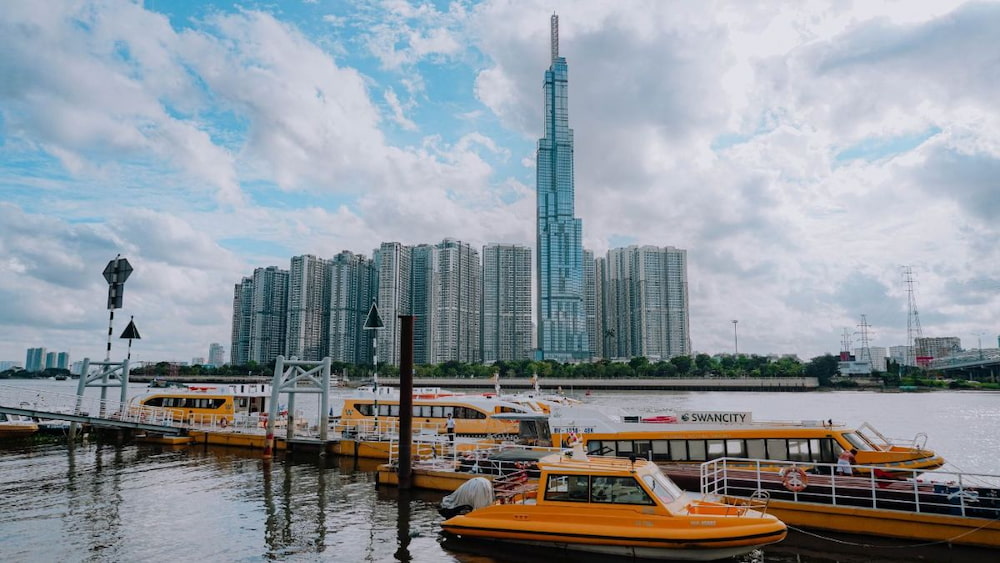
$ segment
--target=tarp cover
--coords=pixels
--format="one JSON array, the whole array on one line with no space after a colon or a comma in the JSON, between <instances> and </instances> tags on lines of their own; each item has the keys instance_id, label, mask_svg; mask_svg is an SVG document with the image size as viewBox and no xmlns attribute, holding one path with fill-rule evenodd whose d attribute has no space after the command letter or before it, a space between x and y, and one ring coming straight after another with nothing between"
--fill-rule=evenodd
<instances>
[{"instance_id":1,"label":"tarp cover","mask_svg":"<svg viewBox=\"0 0 1000 563\"><path fill-rule=\"evenodd\" d=\"M491 481L482 477L476 477L464 483L452 493L444 497L441 502L441 509L450 510L463 506L470 506L473 510L491 505L494 501L493 489Z\"/></svg>"}]
</instances>

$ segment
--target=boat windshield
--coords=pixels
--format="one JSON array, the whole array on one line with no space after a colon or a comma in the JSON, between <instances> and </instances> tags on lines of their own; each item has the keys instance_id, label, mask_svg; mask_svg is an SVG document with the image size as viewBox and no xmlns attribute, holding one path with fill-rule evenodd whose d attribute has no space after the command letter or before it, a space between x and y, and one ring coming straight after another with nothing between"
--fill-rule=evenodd
<instances>
[{"instance_id":1,"label":"boat windshield","mask_svg":"<svg viewBox=\"0 0 1000 563\"><path fill-rule=\"evenodd\" d=\"M673 482L661 473L657 472L643 476L644 481L650 489L664 504L668 504L678 499L683 495L683 491Z\"/></svg>"},{"instance_id":2,"label":"boat windshield","mask_svg":"<svg viewBox=\"0 0 1000 563\"><path fill-rule=\"evenodd\" d=\"M864 451L870 451L875 449L872 444L861 435L851 432L846 432L842 434L844 438L850 442L856 449Z\"/></svg>"}]
</instances>

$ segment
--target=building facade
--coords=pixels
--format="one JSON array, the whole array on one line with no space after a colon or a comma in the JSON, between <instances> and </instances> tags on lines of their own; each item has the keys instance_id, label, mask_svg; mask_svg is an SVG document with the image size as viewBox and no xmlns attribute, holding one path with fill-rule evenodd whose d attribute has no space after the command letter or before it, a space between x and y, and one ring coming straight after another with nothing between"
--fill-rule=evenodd
<instances>
[{"instance_id":1,"label":"building facade","mask_svg":"<svg viewBox=\"0 0 1000 563\"><path fill-rule=\"evenodd\" d=\"M584 283L582 237L582 221L574 216L575 204L573 131L569 128L568 105L568 66L565 58L559 55L558 16L551 17L551 65L545 73L544 86L544 132L538 142L536 176L537 207L536 270L538 281L537 308L538 317L537 338L540 359L551 359L559 361L579 361L590 357L584 298Z\"/></svg>"},{"instance_id":2,"label":"building facade","mask_svg":"<svg viewBox=\"0 0 1000 563\"><path fill-rule=\"evenodd\" d=\"M45 368L46 355L47 353L45 348L29 348L27 350L25 364L25 371L32 372L38 372L44 370Z\"/></svg>"},{"instance_id":3,"label":"building facade","mask_svg":"<svg viewBox=\"0 0 1000 563\"><path fill-rule=\"evenodd\" d=\"M369 338L377 337L377 362L399 365L400 324L398 316L411 314L411 269L412 247L396 242L387 242L380 245L379 249L374 252L374 256L378 288L377 305L384 324L384 329L366 331Z\"/></svg>"},{"instance_id":4,"label":"building facade","mask_svg":"<svg viewBox=\"0 0 1000 563\"><path fill-rule=\"evenodd\" d=\"M482 349L482 358L485 363L503 361L532 359L531 335L532 329L531 296L531 249L521 245L499 244L487 244L483 249Z\"/></svg>"},{"instance_id":5,"label":"building facade","mask_svg":"<svg viewBox=\"0 0 1000 563\"><path fill-rule=\"evenodd\" d=\"M332 360L345 363L360 364L371 363L371 332L363 329L367 314L376 295L376 275L374 263L365 256L347 251L342 251L331 260L331 271L329 281L329 328L327 349Z\"/></svg>"},{"instance_id":6,"label":"building facade","mask_svg":"<svg viewBox=\"0 0 1000 563\"><path fill-rule=\"evenodd\" d=\"M286 341L287 313L289 272L274 266L255 269L252 279L252 293L249 353L249 360L261 365L267 365L285 353Z\"/></svg>"},{"instance_id":7,"label":"building facade","mask_svg":"<svg viewBox=\"0 0 1000 563\"><path fill-rule=\"evenodd\" d=\"M253 297L253 277L243 277L240 283L235 284L234 290L230 360L233 365L240 366L246 365L250 360L251 329Z\"/></svg>"},{"instance_id":8,"label":"building facade","mask_svg":"<svg viewBox=\"0 0 1000 563\"><path fill-rule=\"evenodd\" d=\"M209 348L208 359L209 364L218 367L225 364L225 357L223 344L218 343L211 343Z\"/></svg>"},{"instance_id":9,"label":"building facade","mask_svg":"<svg viewBox=\"0 0 1000 563\"><path fill-rule=\"evenodd\" d=\"M645 357L651 360L666 360L675 356L691 355L686 257L686 251L672 247L631 246L609 250L607 259L605 313L607 355L611 357Z\"/></svg>"},{"instance_id":10,"label":"building facade","mask_svg":"<svg viewBox=\"0 0 1000 563\"><path fill-rule=\"evenodd\" d=\"M291 257L288 281L288 295L285 357L308 361L318 361L327 356L329 327L330 277L329 261L310 255Z\"/></svg>"}]
</instances>

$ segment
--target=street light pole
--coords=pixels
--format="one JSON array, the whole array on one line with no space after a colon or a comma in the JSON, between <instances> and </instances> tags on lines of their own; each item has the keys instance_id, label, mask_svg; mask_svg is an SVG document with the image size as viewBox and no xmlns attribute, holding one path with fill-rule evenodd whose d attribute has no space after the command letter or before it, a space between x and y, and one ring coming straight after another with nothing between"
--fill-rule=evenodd
<instances>
[{"instance_id":1,"label":"street light pole","mask_svg":"<svg viewBox=\"0 0 1000 563\"><path fill-rule=\"evenodd\" d=\"M738 320L732 320L734 328L734 357L738 355L738 339L737 328Z\"/></svg>"}]
</instances>

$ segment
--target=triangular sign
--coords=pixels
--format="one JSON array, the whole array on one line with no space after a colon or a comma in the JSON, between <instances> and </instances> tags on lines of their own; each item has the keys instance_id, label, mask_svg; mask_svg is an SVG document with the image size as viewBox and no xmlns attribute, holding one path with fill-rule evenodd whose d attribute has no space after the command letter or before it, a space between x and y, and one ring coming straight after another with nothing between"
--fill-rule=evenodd
<instances>
[{"instance_id":1,"label":"triangular sign","mask_svg":"<svg viewBox=\"0 0 1000 563\"><path fill-rule=\"evenodd\" d=\"M142 339L133 321L130 321L126 328L120 337L122 339Z\"/></svg>"},{"instance_id":2,"label":"triangular sign","mask_svg":"<svg viewBox=\"0 0 1000 563\"><path fill-rule=\"evenodd\" d=\"M369 311L363 329L384 329L384 324L379 313L375 302L373 302Z\"/></svg>"}]
</instances>

